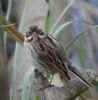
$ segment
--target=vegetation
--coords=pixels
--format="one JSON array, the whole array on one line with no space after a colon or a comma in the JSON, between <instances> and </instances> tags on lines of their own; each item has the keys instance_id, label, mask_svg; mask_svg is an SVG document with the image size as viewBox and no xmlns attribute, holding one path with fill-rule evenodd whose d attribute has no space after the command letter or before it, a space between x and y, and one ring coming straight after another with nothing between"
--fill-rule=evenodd
<instances>
[{"instance_id":1,"label":"vegetation","mask_svg":"<svg viewBox=\"0 0 98 100\"><path fill-rule=\"evenodd\" d=\"M22 93L20 93L18 87L19 89L18 82L18 75L20 71L20 66L21 62L19 56L21 48L23 48L23 43L24 39L23 30L24 22L27 11L28 5L29 0L25 0L25 5L22 12L23 12L21 17L20 20L16 26L10 21L12 12L12 8L14 0L8 0L8 3L7 8L5 13L4 10L1 8L4 6L1 1L0 4L0 65L0 99L5 100L18 100L19 98L19 93L21 94L21 100L29 100L30 93L31 89L30 87L31 83L30 79L33 74L34 68L35 67L28 67L27 71L26 71L21 84L22 84ZM78 57L78 60L80 60L76 62L80 64L79 65L81 68L86 66L88 64L89 67L89 61L93 60L92 61L90 64L91 64L91 67L98 70L96 67L98 65L97 60L98 62L97 47L97 39L94 37L98 36L97 34L98 26L89 21L80 19L77 21L74 20L74 17L72 20L68 21L65 22L61 24L61 21L68 11L72 9L71 7L76 4L76 1L72 0L71 0L61 13L59 17L57 19L55 23L54 23L51 28L52 21L52 17L53 13L52 14L53 7L55 3L55 0L46 0L47 6L47 12L45 20L44 18L45 23L44 27L45 27L44 31L49 34L58 39L58 36L60 36L63 29L66 27L77 24L77 22L81 23L82 25L86 27L81 30L78 31L77 36L73 31L73 35L70 34L70 37L72 37L65 46L65 49L68 53L68 50L74 55L76 56L76 61ZM13 57L13 61L11 61L12 65L11 71L12 71L10 76L9 73L9 63L10 61L8 57L7 44L8 46L8 37L10 37L10 36L16 41L16 45L14 42L15 47L15 51L13 48L14 53L10 59ZM31 100L38 100L38 98L35 93L32 96L33 99ZM98 86L98 82L94 80L93 85L94 83L97 88ZM82 16L83 8L80 7L79 10ZM78 3L80 2L84 4L82 5L88 4L83 2L85 1L79 1ZM89 59L90 59L88 54L91 54L91 60L86 60ZM89 45L91 45L86 47L87 43ZM85 45L84 41L87 42ZM98 9L97 6L96 9ZM18 26L18 28L15 27ZM75 32L77 30L76 28ZM67 36L67 34L64 35ZM88 50L90 49L92 49L92 50ZM76 50L77 52L77 53L75 52ZM77 42L78 40L78 44ZM28 87L29 85L29 89Z\"/></svg>"}]
</instances>

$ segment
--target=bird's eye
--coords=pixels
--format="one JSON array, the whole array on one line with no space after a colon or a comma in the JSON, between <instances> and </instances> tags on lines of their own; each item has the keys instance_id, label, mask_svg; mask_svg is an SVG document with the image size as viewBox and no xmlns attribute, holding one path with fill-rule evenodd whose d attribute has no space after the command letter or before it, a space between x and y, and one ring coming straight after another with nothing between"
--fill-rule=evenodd
<instances>
[{"instance_id":1,"label":"bird's eye","mask_svg":"<svg viewBox=\"0 0 98 100\"><path fill-rule=\"evenodd\" d=\"M39 29L35 32L39 35L43 35L44 34L42 30L40 29Z\"/></svg>"},{"instance_id":2,"label":"bird's eye","mask_svg":"<svg viewBox=\"0 0 98 100\"><path fill-rule=\"evenodd\" d=\"M33 40L33 36L32 32L28 31L26 34L26 40L27 42L31 42Z\"/></svg>"},{"instance_id":3,"label":"bird's eye","mask_svg":"<svg viewBox=\"0 0 98 100\"><path fill-rule=\"evenodd\" d=\"M33 34L31 32L27 32L26 35L27 38L31 36Z\"/></svg>"}]
</instances>

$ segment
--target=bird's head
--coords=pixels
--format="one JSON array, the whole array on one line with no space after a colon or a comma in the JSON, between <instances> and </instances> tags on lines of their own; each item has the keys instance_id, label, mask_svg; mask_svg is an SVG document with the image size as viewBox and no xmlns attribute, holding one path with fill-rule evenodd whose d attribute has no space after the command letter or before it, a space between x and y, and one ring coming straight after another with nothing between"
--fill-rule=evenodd
<instances>
[{"instance_id":1,"label":"bird's head","mask_svg":"<svg viewBox=\"0 0 98 100\"><path fill-rule=\"evenodd\" d=\"M44 32L39 28L37 27L39 26L33 26L29 27L26 33L25 37L25 41L28 42L35 41L33 42L38 41L39 41L39 39L44 37Z\"/></svg>"}]
</instances>

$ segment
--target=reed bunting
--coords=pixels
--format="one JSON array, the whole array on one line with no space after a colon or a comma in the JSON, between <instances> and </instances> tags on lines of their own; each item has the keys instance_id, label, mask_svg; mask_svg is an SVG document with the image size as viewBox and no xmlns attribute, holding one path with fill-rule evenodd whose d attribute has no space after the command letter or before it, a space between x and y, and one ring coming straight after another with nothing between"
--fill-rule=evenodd
<instances>
[{"instance_id":1,"label":"reed bunting","mask_svg":"<svg viewBox=\"0 0 98 100\"><path fill-rule=\"evenodd\" d=\"M40 28L37 27L39 26L33 26L29 27L29 28L27 32L26 31L24 42L24 46L27 50L34 65L40 69L42 69L46 71L46 73L48 73L54 75L56 73L58 73L60 75L61 79L67 82L70 80L69 72L67 71L70 71L80 78L88 87L92 88L92 86L84 77L78 69L76 69L70 61L64 50L64 49L59 42L50 35L49 34L45 34Z\"/></svg>"}]
</instances>

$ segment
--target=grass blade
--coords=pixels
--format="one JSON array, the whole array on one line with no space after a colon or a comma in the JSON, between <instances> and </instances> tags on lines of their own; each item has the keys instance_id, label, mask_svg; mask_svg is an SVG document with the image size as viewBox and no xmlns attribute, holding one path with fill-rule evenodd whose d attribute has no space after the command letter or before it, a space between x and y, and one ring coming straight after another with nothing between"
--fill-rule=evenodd
<instances>
[{"instance_id":1,"label":"grass blade","mask_svg":"<svg viewBox=\"0 0 98 100\"><path fill-rule=\"evenodd\" d=\"M91 28L87 29L81 32L73 39L71 39L73 40L69 42L65 48L65 50L68 50L77 40L78 39L89 30L91 30L89 29Z\"/></svg>"},{"instance_id":2,"label":"grass blade","mask_svg":"<svg viewBox=\"0 0 98 100\"><path fill-rule=\"evenodd\" d=\"M17 83L17 78L19 71L19 61L20 63L19 58L20 45L16 42L16 45L14 57L13 69L12 78L12 82L15 82L14 86L11 87L10 95L11 93L10 97L14 100L17 100L18 98L17 90L17 86L16 81ZM21 20L19 26L19 31L22 31L23 24L26 12L28 1L29 0L25 0L25 4L23 14L21 18Z\"/></svg>"},{"instance_id":3,"label":"grass blade","mask_svg":"<svg viewBox=\"0 0 98 100\"><path fill-rule=\"evenodd\" d=\"M32 100L39 100L38 96L35 94L34 93L33 98Z\"/></svg>"},{"instance_id":4,"label":"grass blade","mask_svg":"<svg viewBox=\"0 0 98 100\"><path fill-rule=\"evenodd\" d=\"M94 24L85 20L80 20L80 22L84 23L91 26L94 26Z\"/></svg>"},{"instance_id":5,"label":"grass blade","mask_svg":"<svg viewBox=\"0 0 98 100\"><path fill-rule=\"evenodd\" d=\"M53 0L49 0L48 2L47 0L48 8L47 15L45 21L45 32L48 33L50 28L51 15L52 8L53 2Z\"/></svg>"},{"instance_id":6,"label":"grass blade","mask_svg":"<svg viewBox=\"0 0 98 100\"><path fill-rule=\"evenodd\" d=\"M62 30L64 28L73 22L71 21L69 21L65 23L58 27L57 30L53 31L55 32L53 33L52 34L53 37L57 37L57 36Z\"/></svg>"},{"instance_id":7,"label":"grass blade","mask_svg":"<svg viewBox=\"0 0 98 100\"><path fill-rule=\"evenodd\" d=\"M98 88L98 81L94 80L93 79L92 84Z\"/></svg>"},{"instance_id":8,"label":"grass blade","mask_svg":"<svg viewBox=\"0 0 98 100\"><path fill-rule=\"evenodd\" d=\"M3 49L0 51L3 51L3 56L4 56L2 61L6 62L4 61L7 59L5 58L4 45L3 47L4 41L4 30L3 32L2 28L0 28L0 47ZM0 15L3 16L3 14L1 2L0 3ZM0 25L2 23L1 19L0 21ZM5 62L3 67L5 67L6 63L5 65Z\"/></svg>"},{"instance_id":9,"label":"grass blade","mask_svg":"<svg viewBox=\"0 0 98 100\"><path fill-rule=\"evenodd\" d=\"M28 69L24 77L23 83L22 94L22 100L28 100L31 99L27 96L29 96L28 93L28 87L30 82L29 82L32 75L33 75L34 71L34 67L32 65L32 67Z\"/></svg>"},{"instance_id":10,"label":"grass blade","mask_svg":"<svg viewBox=\"0 0 98 100\"><path fill-rule=\"evenodd\" d=\"M95 28L97 31L98 29L98 25L95 25L86 21L84 22L90 26L88 29L87 29L81 32L73 39L71 39L73 40L69 42L65 48L66 52L77 40L78 39L84 34L87 32L88 34L87 30L88 31ZM83 54L82 55L83 57Z\"/></svg>"},{"instance_id":11,"label":"grass blade","mask_svg":"<svg viewBox=\"0 0 98 100\"><path fill-rule=\"evenodd\" d=\"M68 4L66 8L65 6L65 8L61 13L57 20L53 26L53 27L50 31L49 33L52 35L52 33L53 33L55 29L58 25L64 15L68 10L72 4L73 4L74 0L71 0L69 4Z\"/></svg>"},{"instance_id":12,"label":"grass blade","mask_svg":"<svg viewBox=\"0 0 98 100\"><path fill-rule=\"evenodd\" d=\"M9 20L11 12L12 4L12 0L8 0L8 6L6 16L6 20ZM4 32L4 49L5 59L5 63L7 63L7 57L6 50L6 46L7 34L8 33Z\"/></svg>"},{"instance_id":13,"label":"grass blade","mask_svg":"<svg viewBox=\"0 0 98 100\"><path fill-rule=\"evenodd\" d=\"M45 32L48 33L49 32L50 24L50 20L51 12L52 11L48 10L46 19L45 20Z\"/></svg>"}]
</instances>

